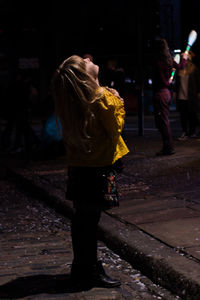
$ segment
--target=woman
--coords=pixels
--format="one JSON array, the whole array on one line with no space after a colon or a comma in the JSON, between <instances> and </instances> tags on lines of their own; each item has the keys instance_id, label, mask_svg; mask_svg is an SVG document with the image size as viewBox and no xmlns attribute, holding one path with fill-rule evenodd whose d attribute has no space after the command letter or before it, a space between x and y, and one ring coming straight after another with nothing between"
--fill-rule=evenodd
<instances>
[{"instance_id":1,"label":"woman","mask_svg":"<svg viewBox=\"0 0 200 300\"><path fill-rule=\"evenodd\" d=\"M193 52L189 52L188 60L184 69L181 70L177 73L176 80L174 97L174 101L176 99L177 104L177 108L180 114L180 119L182 130L182 134L179 140L185 140L189 137L195 137L195 133L197 125L199 125L199 122L197 114L198 110L198 104L200 97L200 74L199 70L192 61L192 57L194 56Z\"/></svg>"},{"instance_id":2,"label":"woman","mask_svg":"<svg viewBox=\"0 0 200 300\"><path fill-rule=\"evenodd\" d=\"M64 61L58 68L53 77L52 84L56 110L57 115L61 123L63 137L66 147L68 170L67 197L73 201L75 212L72 221L72 241L74 256L71 272L72 283L85 288L89 286L113 287L121 285L119 281L111 278L105 273L101 263L97 258L97 234L98 224L102 211L118 204L118 199L115 179L116 171L121 168L120 159L129 152L129 151L121 136L124 123L124 118L125 114L123 101L120 97L117 91L104 88L99 86L98 77L99 67L92 62L89 58L84 59L78 56L74 55Z\"/></svg>"},{"instance_id":3,"label":"woman","mask_svg":"<svg viewBox=\"0 0 200 300\"><path fill-rule=\"evenodd\" d=\"M162 138L162 142L163 146L160 152L157 153L157 155L171 155L175 153L170 125L169 116L169 110L171 101L170 80L171 73L173 68L175 69L179 69L184 67L187 59L187 53L185 53L183 58L180 64L177 64L172 58L169 49L168 45L165 39L161 38L155 41L154 56L155 56L154 60L153 77L153 101L155 122L156 126L160 133Z\"/></svg>"}]
</instances>

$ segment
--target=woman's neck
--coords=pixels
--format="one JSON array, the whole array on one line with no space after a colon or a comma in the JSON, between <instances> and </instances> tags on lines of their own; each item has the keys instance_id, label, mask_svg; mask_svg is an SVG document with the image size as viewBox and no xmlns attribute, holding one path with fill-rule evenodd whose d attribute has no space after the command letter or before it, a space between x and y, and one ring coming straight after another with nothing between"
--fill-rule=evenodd
<instances>
[{"instance_id":1,"label":"woman's neck","mask_svg":"<svg viewBox=\"0 0 200 300\"><path fill-rule=\"evenodd\" d=\"M98 76L96 79L95 77L95 81L98 86L100 86Z\"/></svg>"}]
</instances>

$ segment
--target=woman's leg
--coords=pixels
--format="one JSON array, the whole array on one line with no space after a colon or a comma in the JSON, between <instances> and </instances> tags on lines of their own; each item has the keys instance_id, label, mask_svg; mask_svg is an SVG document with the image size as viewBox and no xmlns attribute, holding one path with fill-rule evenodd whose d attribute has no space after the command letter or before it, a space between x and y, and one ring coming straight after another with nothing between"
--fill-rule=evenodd
<instances>
[{"instance_id":1,"label":"woman's leg","mask_svg":"<svg viewBox=\"0 0 200 300\"><path fill-rule=\"evenodd\" d=\"M190 111L189 114L189 118L188 116L189 122L189 136L195 135L195 132L198 124L198 120L197 113L193 111Z\"/></svg>"},{"instance_id":2,"label":"woman's leg","mask_svg":"<svg viewBox=\"0 0 200 300\"><path fill-rule=\"evenodd\" d=\"M171 101L171 95L167 88L156 93L154 101L154 111L156 127L157 127L161 135L163 144L163 154L167 153L172 154L173 148L173 143L171 130L169 118L169 109Z\"/></svg>"},{"instance_id":3,"label":"woman's leg","mask_svg":"<svg viewBox=\"0 0 200 300\"><path fill-rule=\"evenodd\" d=\"M68 196L70 195L69 189L70 185L74 195L74 204L75 212L72 221L71 232L74 257L71 270L71 274L72 284L79 288L86 288L94 286L112 288L120 285L120 282L107 276L102 266L100 261L98 261L97 249L98 241L98 224L101 216L102 208L102 203L101 187L97 179L99 178L95 172L90 170L85 169L81 171L71 169L69 173ZM83 172L83 176L79 177L78 173ZM79 189L77 193L77 188Z\"/></svg>"},{"instance_id":4,"label":"woman's leg","mask_svg":"<svg viewBox=\"0 0 200 300\"><path fill-rule=\"evenodd\" d=\"M97 246L98 240L97 235L98 227L98 223L100 219L101 211L97 209L98 210L87 210L77 209L74 215L72 222L72 242L74 255L74 259L72 264L71 273L72 284L76 287L81 289L90 288L95 286L98 287L111 288L120 286L120 281L109 277L105 272L100 261L98 261L97 252Z\"/></svg>"},{"instance_id":5,"label":"woman's leg","mask_svg":"<svg viewBox=\"0 0 200 300\"><path fill-rule=\"evenodd\" d=\"M179 105L180 121L183 133L186 133L184 134L188 135L188 107L189 109L188 105L188 101L186 100L179 100Z\"/></svg>"},{"instance_id":6,"label":"woman's leg","mask_svg":"<svg viewBox=\"0 0 200 300\"><path fill-rule=\"evenodd\" d=\"M72 242L74 255L74 259L73 261L74 265L85 266L83 265L91 266L97 263L97 234L99 219L100 221L101 211L99 210L91 210L84 208L77 208L73 217L72 222L71 235L72 233Z\"/></svg>"}]
</instances>

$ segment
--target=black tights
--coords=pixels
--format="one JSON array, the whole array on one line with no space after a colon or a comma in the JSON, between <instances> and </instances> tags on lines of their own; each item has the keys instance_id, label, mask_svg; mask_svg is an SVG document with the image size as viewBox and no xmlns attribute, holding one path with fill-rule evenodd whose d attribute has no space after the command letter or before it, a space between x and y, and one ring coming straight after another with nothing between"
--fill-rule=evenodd
<instances>
[{"instance_id":1,"label":"black tights","mask_svg":"<svg viewBox=\"0 0 200 300\"><path fill-rule=\"evenodd\" d=\"M194 110L191 110L189 104L189 100L178 100L178 106L180 114L180 120L183 133L184 131L187 135L191 135L195 133L196 128L199 123L198 119L197 114Z\"/></svg>"},{"instance_id":2,"label":"black tights","mask_svg":"<svg viewBox=\"0 0 200 300\"><path fill-rule=\"evenodd\" d=\"M72 226L71 231L74 256L73 264L80 265L93 265L97 263L97 244L98 240L97 235L98 225L101 215L101 209L96 209L76 208L75 213L72 220Z\"/></svg>"}]
</instances>

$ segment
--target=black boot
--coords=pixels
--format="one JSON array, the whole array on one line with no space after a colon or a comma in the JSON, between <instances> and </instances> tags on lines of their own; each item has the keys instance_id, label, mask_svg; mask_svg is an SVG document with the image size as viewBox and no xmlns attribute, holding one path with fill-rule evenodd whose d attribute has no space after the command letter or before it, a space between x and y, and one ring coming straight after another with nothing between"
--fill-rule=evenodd
<instances>
[{"instance_id":1,"label":"black boot","mask_svg":"<svg viewBox=\"0 0 200 300\"><path fill-rule=\"evenodd\" d=\"M86 265L81 265L81 266L74 263L72 264L71 275L71 281L73 286L78 289L87 290L93 287L111 288L118 287L121 285L120 281L110 278L105 272L100 261L97 262L97 263L91 266L84 264Z\"/></svg>"},{"instance_id":2,"label":"black boot","mask_svg":"<svg viewBox=\"0 0 200 300\"><path fill-rule=\"evenodd\" d=\"M118 280L111 278L106 274L100 261L99 260L95 266L93 266L93 278L92 276L93 285L97 287L110 288L119 287L121 284L122 283Z\"/></svg>"},{"instance_id":3,"label":"black boot","mask_svg":"<svg viewBox=\"0 0 200 300\"><path fill-rule=\"evenodd\" d=\"M91 281L91 271L87 270L90 269L87 264L78 264L73 262L72 264L70 278L72 289L74 289L78 291L88 290L92 288L93 287Z\"/></svg>"}]
</instances>

